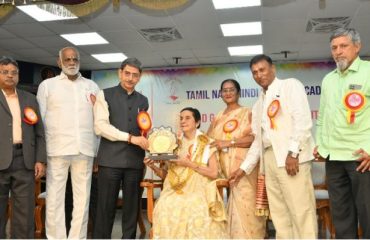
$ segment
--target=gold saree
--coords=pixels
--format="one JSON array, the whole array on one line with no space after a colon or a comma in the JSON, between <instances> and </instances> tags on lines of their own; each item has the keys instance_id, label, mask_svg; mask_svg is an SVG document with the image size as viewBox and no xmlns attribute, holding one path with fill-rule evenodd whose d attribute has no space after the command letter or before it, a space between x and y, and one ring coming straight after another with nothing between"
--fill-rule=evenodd
<instances>
[{"instance_id":1,"label":"gold saree","mask_svg":"<svg viewBox=\"0 0 370 240\"><path fill-rule=\"evenodd\" d=\"M227 207L228 219L228 233L231 238L248 239L257 239L264 238L265 234L265 218L256 216L255 217L256 203L257 180L259 168L258 165L252 172L252 173L243 177L236 187L231 188ZM219 112L210 126L208 132L208 136L214 139L225 140L238 139L251 133L251 126L249 118L249 108L241 107L224 114L224 111ZM247 148L230 147L227 152L219 151L219 155L222 174L227 178L231 173L239 168L249 149ZM236 120L238 123L236 129L231 132L224 132L224 126L231 120Z\"/></svg>"},{"instance_id":2,"label":"gold saree","mask_svg":"<svg viewBox=\"0 0 370 240\"><path fill-rule=\"evenodd\" d=\"M204 176L190 169L169 163L167 176L164 182L164 186L158 201L156 202L153 214L153 239L161 238L172 239L205 239L228 238L226 231L226 215L223 203L217 190L215 182ZM200 165L206 165L210 156L215 152L215 148L210 148L208 144L204 149L198 149L201 147L199 135L192 141L187 141L184 137L179 147L177 154L181 157L186 156L193 147L193 161ZM202 135L202 137L208 138Z\"/></svg>"}]
</instances>

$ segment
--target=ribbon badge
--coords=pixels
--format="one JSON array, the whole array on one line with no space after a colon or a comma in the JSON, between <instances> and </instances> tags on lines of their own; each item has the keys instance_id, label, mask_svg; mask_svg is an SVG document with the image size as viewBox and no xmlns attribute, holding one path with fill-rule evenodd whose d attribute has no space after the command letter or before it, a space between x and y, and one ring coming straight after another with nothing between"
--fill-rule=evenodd
<instances>
[{"instance_id":1,"label":"ribbon badge","mask_svg":"<svg viewBox=\"0 0 370 240\"><path fill-rule=\"evenodd\" d=\"M24 116L23 121L27 123L27 124L34 125L38 122L38 117L35 111L35 110L30 107L25 107L24 110Z\"/></svg>"},{"instance_id":2,"label":"ribbon badge","mask_svg":"<svg viewBox=\"0 0 370 240\"><path fill-rule=\"evenodd\" d=\"M145 137L146 137L147 132L151 129L152 125L152 122L149 114L145 111L140 111L137 116L137 123L141 131L141 135Z\"/></svg>"},{"instance_id":3,"label":"ribbon badge","mask_svg":"<svg viewBox=\"0 0 370 240\"><path fill-rule=\"evenodd\" d=\"M347 111L347 121L349 124L353 124L355 121L355 113L360 111L361 110L362 110L365 105L366 101L364 94L359 91L349 91L344 97L343 102L344 100L344 105Z\"/></svg>"},{"instance_id":4,"label":"ribbon badge","mask_svg":"<svg viewBox=\"0 0 370 240\"><path fill-rule=\"evenodd\" d=\"M238 121L235 119L233 119L228 121L224 124L223 129L223 130L226 134L226 138L227 140L231 140L232 139L231 134L238 126Z\"/></svg>"},{"instance_id":5,"label":"ribbon badge","mask_svg":"<svg viewBox=\"0 0 370 240\"><path fill-rule=\"evenodd\" d=\"M271 102L267 110L267 114L270 120L270 128L272 129L276 129L276 125L274 121L274 118L277 114L280 109L280 104L279 100L276 99Z\"/></svg>"}]
</instances>

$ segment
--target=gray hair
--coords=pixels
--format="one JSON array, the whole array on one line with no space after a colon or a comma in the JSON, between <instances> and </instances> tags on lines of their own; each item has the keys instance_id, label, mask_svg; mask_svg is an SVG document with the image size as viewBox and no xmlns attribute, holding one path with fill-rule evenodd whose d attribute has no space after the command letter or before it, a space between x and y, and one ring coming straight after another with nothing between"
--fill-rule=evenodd
<instances>
[{"instance_id":1,"label":"gray hair","mask_svg":"<svg viewBox=\"0 0 370 240\"><path fill-rule=\"evenodd\" d=\"M0 56L0 65L7 65L11 64L15 66L18 70L19 68L17 61L10 57L6 56L2 56L1 58Z\"/></svg>"},{"instance_id":2,"label":"gray hair","mask_svg":"<svg viewBox=\"0 0 370 240\"><path fill-rule=\"evenodd\" d=\"M338 28L338 29L334 31L330 37L330 42L334 39L338 37L344 36L348 36L354 44L358 44L361 43L360 34L355 29L351 28L346 28L348 29L342 28Z\"/></svg>"},{"instance_id":3,"label":"gray hair","mask_svg":"<svg viewBox=\"0 0 370 240\"><path fill-rule=\"evenodd\" d=\"M80 60L80 56L79 52L75 47L69 46L70 47L65 47L59 50L59 59L62 60L62 55L64 50L65 51L67 49L71 49L75 51L77 54L77 56Z\"/></svg>"},{"instance_id":4,"label":"gray hair","mask_svg":"<svg viewBox=\"0 0 370 240\"><path fill-rule=\"evenodd\" d=\"M119 68L124 69L126 65L129 65L138 69L141 74L142 70L142 63L136 58L129 58L125 59L121 64L121 67Z\"/></svg>"}]
</instances>

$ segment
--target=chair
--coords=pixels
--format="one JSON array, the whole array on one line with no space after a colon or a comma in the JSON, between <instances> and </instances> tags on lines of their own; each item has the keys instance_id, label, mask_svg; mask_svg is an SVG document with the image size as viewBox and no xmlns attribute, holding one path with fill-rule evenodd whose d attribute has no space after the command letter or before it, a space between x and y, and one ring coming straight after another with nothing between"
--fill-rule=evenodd
<instances>
[{"instance_id":1,"label":"chair","mask_svg":"<svg viewBox=\"0 0 370 240\"><path fill-rule=\"evenodd\" d=\"M143 179L143 180L140 184L141 187L147 190L147 216L150 226L152 226L153 222L153 217L154 203L156 199L155 200L154 193L154 189L161 189L161 191L163 187L163 183L162 180L147 179ZM149 238L150 238L154 237L152 235L153 233L151 228L149 232Z\"/></svg>"},{"instance_id":2,"label":"chair","mask_svg":"<svg viewBox=\"0 0 370 240\"><path fill-rule=\"evenodd\" d=\"M326 179L325 166L325 162L313 162L312 169L312 175L314 187L315 196L316 200L316 207L318 216L319 226L324 234L323 238L326 238L326 231L328 230L330 234L330 238L335 238L335 232L331 217L329 197L327 188Z\"/></svg>"},{"instance_id":3,"label":"chair","mask_svg":"<svg viewBox=\"0 0 370 240\"><path fill-rule=\"evenodd\" d=\"M45 206L46 192L42 192L41 189L42 180L38 179L35 183L35 200L36 204L34 212L35 222L35 238L42 238L45 232L45 228L44 224L45 220Z\"/></svg>"},{"instance_id":4,"label":"chair","mask_svg":"<svg viewBox=\"0 0 370 240\"><path fill-rule=\"evenodd\" d=\"M151 227L153 223L153 213L155 200L156 200L154 196L154 190L157 189L161 189L161 191L163 187L163 183L162 180L145 179L141 182L140 186L146 189L147 191L147 213L148 221ZM225 179L218 179L216 183L217 183L217 187L222 199L224 199L224 195L225 189L227 190L229 186L228 181ZM149 238L153 238L153 233L151 228L149 232Z\"/></svg>"}]
</instances>

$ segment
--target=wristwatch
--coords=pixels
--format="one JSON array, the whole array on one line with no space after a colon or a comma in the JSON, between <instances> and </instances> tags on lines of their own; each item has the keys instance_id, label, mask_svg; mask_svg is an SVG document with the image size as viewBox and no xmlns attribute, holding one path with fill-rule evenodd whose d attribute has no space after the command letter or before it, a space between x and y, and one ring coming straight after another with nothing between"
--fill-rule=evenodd
<instances>
[{"instance_id":1,"label":"wristwatch","mask_svg":"<svg viewBox=\"0 0 370 240\"><path fill-rule=\"evenodd\" d=\"M293 151L288 151L288 155L294 158L298 158L299 153L291 152Z\"/></svg>"}]
</instances>

